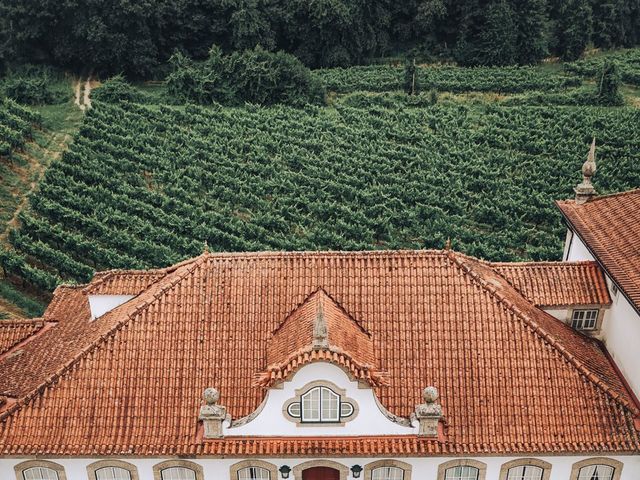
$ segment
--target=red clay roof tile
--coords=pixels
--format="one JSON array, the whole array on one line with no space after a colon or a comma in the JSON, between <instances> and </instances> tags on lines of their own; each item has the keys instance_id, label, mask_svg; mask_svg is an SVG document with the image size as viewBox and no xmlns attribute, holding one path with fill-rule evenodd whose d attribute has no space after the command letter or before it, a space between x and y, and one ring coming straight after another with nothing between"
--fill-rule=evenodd
<instances>
[{"instance_id":1,"label":"red clay roof tile","mask_svg":"<svg viewBox=\"0 0 640 480\"><path fill-rule=\"evenodd\" d=\"M492 263L492 267L504 277L526 298L537 306L546 307L556 307L576 305L609 305L611 301L605 279L602 271L596 262L584 261L586 262L541 262L519 263Z\"/></svg>"},{"instance_id":2,"label":"red clay roof tile","mask_svg":"<svg viewBox=\"0 0 640 480\"><path fill-rule=\"evenodd\" d=\"M640 188L626 192L597 197L583 204L576 204L574 200L558 201L557 204L570 226L580 237L603 267L640 313L640 242Z\"/></svg>"},{"instance_id":3,"label":"red clay roof tile","mask_svg":"<svg viewBox=\"0 0 640 480\"><path fill-rule=\"evenodd\" d=\"M5 320L0 320L0 356L11 349L11 348L25 340L36 333L45 326L45 322L41 319L9 319Z\"/></svg>"},{"instance_id":4,"label":"red clay roof tile","mask_svg":"<svg viewBox=\"0 0 640 480\"><path fill-rule=\"evenodd\" d=\"M633 423L638 411L598 342L578 334L529 302L488 264L451 252L420 251L388 252L205 254L171 272L140 295L92 323L77 297L79 289L61 289L47 314L67 319L26 344L22 362L0 361L0 370L10 366L15 373L7 385L20 391L19 401L0 415L0 450L3 454L110 455L315 455L321 452L334 455L403 455L612 451L639 452L640 436ZM208 386L217 387L232 418L242 418L258 408L266 392L255 384L255 375L266 368L271 335L289 314L317 289L323 288L352 321L370 333L376 367L387 373L387 384L373 388L382 404L394 414L407 417L421 400L421 390L427 385L438 386L447 423L445 441L428 441L412 437L226 439L202 442L196 434L201 392ZM29 361L29 356L52 350L54 361ZM67 339L64 356L58 353L57 338Z\"/></svg>"}]
</instances>

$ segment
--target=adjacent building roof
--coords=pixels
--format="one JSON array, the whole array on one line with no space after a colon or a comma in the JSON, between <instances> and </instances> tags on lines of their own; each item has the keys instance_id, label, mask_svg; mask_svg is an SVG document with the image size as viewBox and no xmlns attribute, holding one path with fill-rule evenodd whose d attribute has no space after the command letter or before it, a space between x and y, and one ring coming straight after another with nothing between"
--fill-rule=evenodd
<instances>
[{"instance_id":1,"label":"adjacent building roof","mask_svg":"<svg viewBox=\"0 0 640 480\"><path fill-rule=\"evenodd\" d=\"M640 242L640 188L626 192L593 198L582 204L578 204L573 200L559 201L557 204L572 230L577 233L594 256L629 299L640 313Z\"/></svg>"},{"instance_id":2,"label":"adjacent building roof","mask_svg":"<svg viewBox=\"0 0 640 480\"><path fill-rule=\"evenodd\" d=\"M44 327L45 323L42 319L10 319L6 320L0 320L0 356L15 346L37 332Z\"/></svg>"},{"instance_id":3,"label":"adjacent building roof","mask_svg":"<svg viewBox=\"0 0 640 480\"><path fill-rule=\"evenodd\" d=\"M531 303L490 264L449 251L386 251L382 252L347 252L206 254L172 268L139 295L92 322L83 287L59 287L45 316L59 323L20 346L21 354L0 358L0 394L18 399L0 412L0 453L16 455L276 455L415 455L580 452L640 452L640 435L634 424L639 411L599 342L575 332ZM320 309L325 317L328 345L313 349L318 359L332 362L348 371L350 361L384 374L384 382L370 382L381 403L393 414L407 418L421 401L422 388L434 384L439 390L446 423L444 438L436 440L410 436L283 438L229 438L202 441L197 432L201 392L211 385L221 390L221 402L235 420L253 413L264 399L265 389L255 380L272 366L288 362L283 345L291 343L292 356L320 337L315 327ZM304 343L299 345L285 332L289 322L305 328ZM343 340L350 335L371 342L360 351Z\"/></svg>"},{"instance_id":4,"label":"adjacent building roof","mask_svg":"<svg viewBox=\"0 0 640 480\"><path fill-rule=\"evenodd\" d=\"M596 262L586 261L582 262L541 262L519 263L492 263L493 268L508 280L519 292L536 305L542 307L562 307L580 305L609 305L611 301L605 278L602 271Z\"/></svg>"}]
</instances>

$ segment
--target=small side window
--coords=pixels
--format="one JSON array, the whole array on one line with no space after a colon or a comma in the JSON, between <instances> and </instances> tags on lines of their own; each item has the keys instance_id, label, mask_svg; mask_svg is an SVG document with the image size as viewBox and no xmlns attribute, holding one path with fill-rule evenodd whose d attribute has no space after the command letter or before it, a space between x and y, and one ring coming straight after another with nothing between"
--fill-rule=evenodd
<instances>
[{"instance_id":1,"label":"small side window","mask_svg":"<svg viewBox=\"0 0 640 480\"><path fill-rule=\"evenodd\" d=\"M572 314L571 327L577 330L588 331L595 330L597 326L599 311L598 309L585 309L581 310L574 310Z\"/></svg>"}]
</instances>

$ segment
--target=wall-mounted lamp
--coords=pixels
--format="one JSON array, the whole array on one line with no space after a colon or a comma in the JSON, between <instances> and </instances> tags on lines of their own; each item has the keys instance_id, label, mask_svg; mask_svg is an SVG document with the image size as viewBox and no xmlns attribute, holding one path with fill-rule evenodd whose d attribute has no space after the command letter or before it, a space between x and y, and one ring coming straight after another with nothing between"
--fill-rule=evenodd
<instances>
[{"instance_id":1,"label":"wall-mounted lamp","mask_svg":"<svg viewBox=\"0 0 640 480\"><path fill-rule=\"evenodd\" d=\"M363 469L362 466L356 464L351 467L351 471L354 479L358 479Z\"/></svg>"},{"instance_id":2,"label":"wall-mounted lamp","mask_svg":"<svg viewBox=\"0 0 640 480\"><path fill-rule=\"evenodd\" d=\"M283 479L288 479L291 471L291 468L287 465L282 465L279 469L280 474Z\"/></svg>"}]
</instances>

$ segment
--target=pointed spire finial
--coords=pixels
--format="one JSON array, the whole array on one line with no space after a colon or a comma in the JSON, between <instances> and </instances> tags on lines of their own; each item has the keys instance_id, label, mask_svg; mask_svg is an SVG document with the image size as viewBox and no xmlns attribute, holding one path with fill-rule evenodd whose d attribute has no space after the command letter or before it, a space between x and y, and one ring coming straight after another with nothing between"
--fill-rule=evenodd
<instances>
[{"instance_id":1,"label":"pointed spire finial","mask_svg":"<svg viewBox=\"0 0 640 480\"><path fill-rule=\"evenodd\" d=\"M449 236L445 244L445 250L450 250L451 248L451 239Z\"/></svg>"},{"instance_id":2,"label":"pointed spire finial","mask_svg":"<svg viewBox=\"0 0 640 480\"><path fill-rule=\"evenodd\" d=\"M208 242L206 239L204 242L204 248L203 253L209 253L209 249Z\"/></svg>"},{"instance_id":3,"label":"pointed spire finial","mask_svg":"<svg viewBox=\"0 0 640 480\"><path fill-rule=\"evenodd\" d=\"M597 193L592 183L591 179L596 171L596 161L595 156L596 144L596 140L594 136L587 159L584 163L582 167L583 180L574 190L576 194L575 198L576 204L582 204L586 202L596 195Z\"/></svg>"},{"instance_id":4,"label":"pointed spire finial","mask_svg":"<svg viewBox=\"0 0 640 480\"><path fill-rule=\"evenodd\" d=\"M318 349L329 348L328 339L328 334L326 322L323 309L323 302L319 301L318 308L316 318L314 325L313 336L313 348Z\"/></svg>"}]
</instances>

